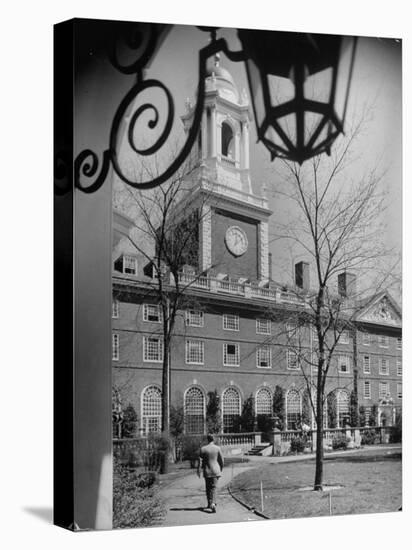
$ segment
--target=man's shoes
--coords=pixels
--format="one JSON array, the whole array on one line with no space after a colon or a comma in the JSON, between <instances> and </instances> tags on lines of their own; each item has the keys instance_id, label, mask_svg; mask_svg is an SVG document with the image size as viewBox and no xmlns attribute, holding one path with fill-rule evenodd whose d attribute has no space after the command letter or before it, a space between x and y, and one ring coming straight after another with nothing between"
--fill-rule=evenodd
<instances>
[{"instance_id":1,"label":"man's shoes","mask_svg":"<svg viewBox=\"0 0 412 550\"><path fill-rule=\"evenodd\" d=\"M216 513L216 504L213 504L211 507L211 509L212 513Z\"/></svg>"}]
</instances>

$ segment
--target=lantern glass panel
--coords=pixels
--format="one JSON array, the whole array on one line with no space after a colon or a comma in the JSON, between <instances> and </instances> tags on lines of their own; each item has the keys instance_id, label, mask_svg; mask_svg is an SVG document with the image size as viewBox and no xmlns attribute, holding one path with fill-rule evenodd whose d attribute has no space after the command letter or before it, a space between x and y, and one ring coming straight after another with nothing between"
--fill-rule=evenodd
<instances>
[{"instance_id":1,"label":"lantern glass panel","mask_svg":"<svg viewBox=\"0 0 412 550\"><path fill-rule=\"evenodd\" d=\"M341 48L341 55L337 73L336 91L335 100L335 111L340 120L344 121L345 115L345 108L349 92L349 88L351 81L352 57L356 39L353 37L344 37Z\"/></svg>"}]
</instances>

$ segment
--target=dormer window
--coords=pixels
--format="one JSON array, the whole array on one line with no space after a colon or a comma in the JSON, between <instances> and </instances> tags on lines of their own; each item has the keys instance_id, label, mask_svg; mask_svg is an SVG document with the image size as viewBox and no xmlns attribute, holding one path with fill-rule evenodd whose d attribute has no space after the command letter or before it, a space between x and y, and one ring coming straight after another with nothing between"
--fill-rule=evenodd
<instances>
[{"instance_id":1,"label":"dormer window","mask_svg":"<svg viewBox=\"0 0 412 550\"><path fill-rule=\"evenodd\" d=\"M114 263L114 270L124 274L133 275L137 275L137 260L134 256L126 255L121 255Z\"/></svg>"}]
</instances>

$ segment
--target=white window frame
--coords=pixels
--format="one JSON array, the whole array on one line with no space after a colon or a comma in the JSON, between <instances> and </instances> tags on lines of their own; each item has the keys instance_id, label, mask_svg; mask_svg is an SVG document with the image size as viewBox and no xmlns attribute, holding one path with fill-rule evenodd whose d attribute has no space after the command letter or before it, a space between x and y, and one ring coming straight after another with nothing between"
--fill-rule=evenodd
<instances>
[{"instance_id":1,"label":"white window frame","mask_svg":"<svg viewBox=\"0 0 412 550\"><path fill-rule=\"evenodd\" d=\"M398 350L402 350L402 337L398 337L397 340L396 345L396 349Z\"/></svg>"},{"instance_id":2,"label":"white window frame","mask_svg":"<svg viewBox=\"0 0 412 550\"><path fill-rule=\"evenodd\" d=\"M367 399L371 399L371 383L369 380L365 380L364 383L364 398Z\"/></svg>"},{"instance_id":3,"label":"white window frame","mask_svg":"<svg viewBox=\"0 0 412 550\"><path fill-rule=\"evenodd\" d=\"M387 397L390 395L390 391L389 384L390 383L381 381L379 383L379 399L382 399ZM383 395L383 387L387 388L386 389L385 393Z\"/></svg>"},{"instance_id":4,"label":"white window frame","mask_svg":"<svg viewBox=\"0 0 412 550\"><path fill-rule=\"evenodd\" d=\"M185 315L186 326L196 327L200 327L200 328L204 327L204 312L200 310L196 310L192 309L190 310L186 310Z\"/></svg>"},{"instance_id":5,"label":"white window frame","mask_svg":"<svg viewBox=\"0 0 412 550\"><path fill-rule=\"evenodd\" d=\"M389 376L389 362L388 358L379 358L379 374L385 376ZM385 369L384 367L384 361L386 365Z\"/></svg>"},{"instance_id":6,"label":"white window frame","mask_svg":"<svg viewBox=\"0 0 412 550\"><path fill-rule=\"evenodd\" d=\"M223 329L225 330L238 332L240 323L239 320L239 315L235 314L223 314ZM235 328L229 326L228 321L229 323L229 320L233 321L234 323Z\"/></svg>"},{"instance_id":7,"label":"white window frame","mask_svg":"<svg viewBox=\"0 0 412 550\"><path fill-rule=\"evenodd\" d=\"M378 346L382 348L388 348L389 346L389 337L386 335L378 335Z\"/></svg>"},{"instance_id":8,"label":"white window frame","mask_svg":"<svg viewBox=\"0 0 412 550\"><path fill-rule=\"evenodd\" d=\"M397 397L398 399L402 399L402 383L399 383L398 381L397 386Z\"/></svg>"},{"instance_id":9,"label":"white window frame","mask_svg":"<svg viewBox=\"0 0 412 550\"><path fill-rule=\"evenodd\" d=\"M271 368L272 366L272 351L270 346L265 345L263 346L259 346L256 351L256 364L257 368ZM266 354L267 352L267 359L268 357L267 365L263 365L261 364L262 360L262 355Z\"/></svg>"},{"instance_id":10,"label":"white window frame","mask_svg":"<svg viewBox=\"0 0 412 550\"><path fill-rule=\"evenodd\" d=\"M136 276L138 272L137 259L136 257L129 255L123 255L122 258L122 270L123 274ZM126 262L128 262L133 263L134 267L133 266L134 273L127 273L126 270Z\"/></svg>"},{"instance_id":11,"label":"white window frame","mask_svg":"<svg viewBox=\"0 0 412 550\"><path fill-rule=\"evenodd\" d=\"M237 343L232 343L228 342L223 344L223 365L226 366L234 366L239 367L240 365L240 353L239 344ZM235 346L235 350L236 350L235 354L228 354L228 346ZM227 358L234 355L236 362L227 362Z\"/></svg>"},{"instance_id":12,"label":"white window frame","mask_svg":"<svg viewBox=\"0 0 412 550\"><path fill-rule=\"evenodd\" d=\"M120 343L119 334L117 333L112 333L112 360L115 361L119 361L120 351Z\"/></svg>"},{"instance_id":13,"label":"white window frame","mask_svg":"<svg viewBox=\"0 0 412 550\"><path fill-rule=\"evenodd\" d=\"M369 346L371 342L371 337L370 333L364 332L362 334L362 344L366 346Z\"/></svg>"},{"instance_id":14,"label":"white window frame","mask_svg":"<svg viewBox=\"0 0 412 550\"><path fill-rule=\"evenodd\" d=\"M262 318L256 318L256 334L260 334L271 335L271 323L270 319Z\"/></svg>"},{"instance_id":15,"label":"white window frame","mask_svg":"<svg viewBox=\"0 0 412 550\"><path fill-rule=\"evenodd\" d=\"M339 342L342 344L349 344L349 333L347 330L343 330L340 335Z\"/></svg>"},{"instance_id":16,"label":"white window frame","mask_svg":"<svg viewBox=\"0 0 412 550\"><path fill-rule=\"evenodd\" d=\"M370 374L371 372L371 359L370 355L363 355L363 373L366 374ZM368 361L365 360L367 359Z\"/></svg>"},{"instance_id":17,"label":"white window frame","mask_svg":"<svg viewBox=\"0 0 412 550\"><path fill-rule=\"evenodd\" d=\"M159 304L152 304L144 303L143 306L143 321L146 322L157 323L161 323L162 321L162 312L161 308ZM156 314L150 313L151 308L157 312ZM156 319L152 319L148 318L151 316L156 317Z\"/></svg>"},{"instance_id":18,"label":"white window frame","mask_svg":"<svg viewBox=\"0 0 412 550\"><path fill-rule=\"evenodd\" d=\"M402 376L402 361L398 359L396 362L397 372L397 376Z\"/></svg>"},{"instance_id":19,"label":"white window frame","mask_svg":"<svg viewBox=\"0 0 412 550\"><path fill-rule=\"evenodd\" d=\"M150 335L152 336L143 336L143 361L151 363L163 363L163 340L161 336L156 336ZM158 357L157 359L153 359L149 357L149 342L155 340L157 341L157 351Z\"/></svg>"},{"instance_id":20,"label":"white window frame","mask_svg":"<svg viewBox=\"0 0 412 550\"><path fill-rule=\"evenodd\" d=\"M287 337L287 341L290 343L299 343L300 335L300 328L297 323L287 323L285 328L286 330Z\"/></svg>"},{"instance_id":21,"label":"white window frame","mask_svg":"<svg viewBox=\"0 0 412 550\"><path fill-rule=\"evenodd\" d=\"M204 341L196 339L187 339L185 346L185 356L186 364L199 365L204 365ZM198 345L198 349L199 361L195 361L191 360L191 346L196 346L194 345Z\"/></svg>"},{"instance_id":22,"label":"white window frame","mask_svg":"<svg viewBox=\"0 0 412 550\"><path fill-rule=\"evenodd\" d=\"M119 317L119 302L118 300L113 298L112 301L112 318L114 319L118 319Z\"/></svg>"},{"instance_id":23,"label":"white window frame","mask_svg":"<svg viewBox=\"0 0 412 550\"><path fill-rule=\"evenodd\" d=\"M294 349L290 348L286 351L286 355L287 369L290 370L300 370L300 366L299 355L297 351ZM293 355L296 359L296 367L289 366L291 365L291 358Z\"/></svg>"},{"instance_id":24,"label":"white window frame","mask_svg":"<svg viewBox=\"0 0 412 550\"><path fill-rule=\"evenodd\" d=\"M351 370L351 359L349 355L339 355L338 358L338 372L341 374L350 374ZM347 370L342 370L342 365L344 361L347 365Z\"/></svg>"}]
</instances>

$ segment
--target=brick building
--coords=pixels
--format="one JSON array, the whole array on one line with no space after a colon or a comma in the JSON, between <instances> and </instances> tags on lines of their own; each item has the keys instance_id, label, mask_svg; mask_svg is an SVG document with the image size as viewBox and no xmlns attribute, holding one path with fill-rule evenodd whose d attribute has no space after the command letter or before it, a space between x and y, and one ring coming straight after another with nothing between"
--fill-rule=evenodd
<instances>
[{"instance_id":1,"label":"brick building","mask_svg":"<svg viewBox=\"0 0 412 550\"><path fill-rule=\"evenodd\" d=\"M239 93L231 75L216 61L206 80L206 100L198 146L199 164L195 173L196 185L191 194L191 205L201 196L203 213L197 236L197 262L180 275L196 305L183 311L177 320L170 365L170 395L172 406L183 407L186 433L204 433L208 392L215 391L219 394L223 431L237 431L244 402L251 396L256 416L273 414L273 398L276 387L283 389L285 429L296 428L305 415L305 395L307 385L302 375L300 357L302 350L310 355L317 346L313 331L306 327L299 327L298 336L294 324L295 314L306 307L310 289L309 265L303 261L296 264L295 285L290 287L274 282L271 277L268 230L271 213L266 197L253 194L249 169L249 137L250 109L246 97ZM134 223L115 209L114 215L113 276L113 382L125 405L132 404L136 411L141 432L159 431L161 422L162 318L148 276L147 261L128 248L124 236ZM358 404L367 423L375 404L378 423L391 423L402 402L401 314L398 306L389 294L381 293L357 308L355 330L342 334L327 383L335 425L339 427L349 420L353 390L357 393ZM353 274L341 273L336 283L337 293L351 300L356 288L356 280ZM185 126L190 126L193 109L189 103L182 119Z\"/></svg>"}]
</instances>

